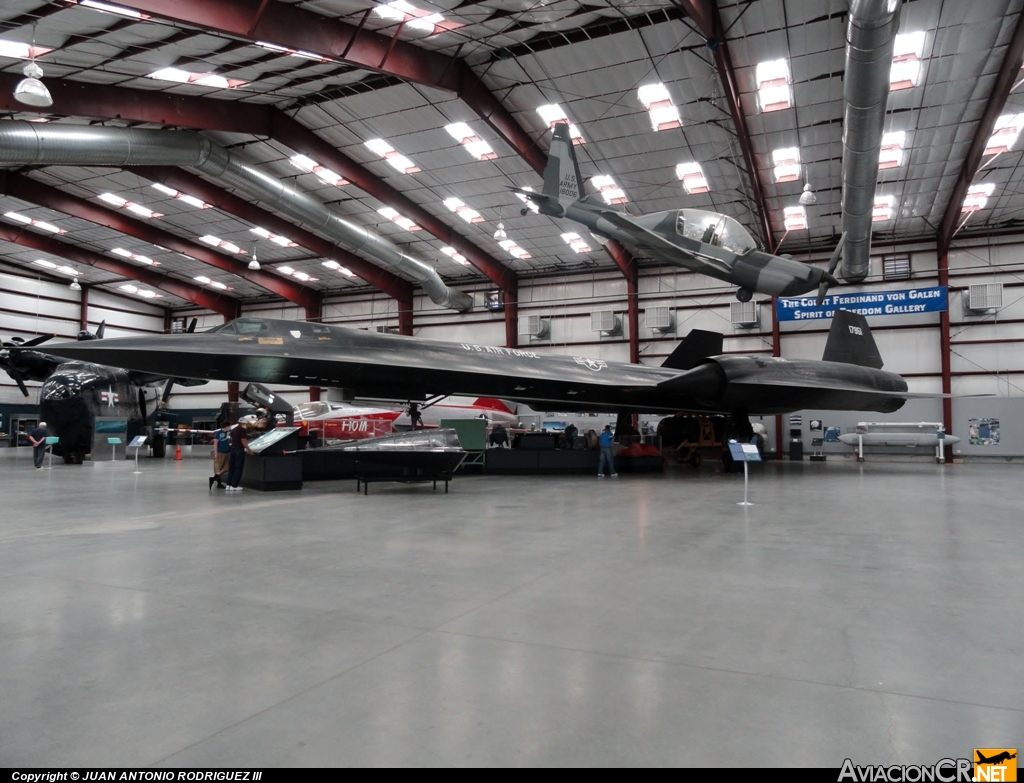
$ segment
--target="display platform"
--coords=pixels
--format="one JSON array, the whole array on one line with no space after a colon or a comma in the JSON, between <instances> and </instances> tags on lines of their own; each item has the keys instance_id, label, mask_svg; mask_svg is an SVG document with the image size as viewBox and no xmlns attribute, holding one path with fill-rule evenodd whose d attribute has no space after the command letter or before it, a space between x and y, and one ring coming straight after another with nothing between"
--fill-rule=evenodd
<instances>
[{"instance_id":1,"label":"display platform","mask_svg":"<svg viewBox=\"0 0 1024 783\"><path fill-rule=\"evenodd\" d=\"M263 491L301 490L303 482L303 463L299 454L279 455L269 455L255 454L247 456L243 468L241 484L244 488Z\"/></svg>"}]
</instances>

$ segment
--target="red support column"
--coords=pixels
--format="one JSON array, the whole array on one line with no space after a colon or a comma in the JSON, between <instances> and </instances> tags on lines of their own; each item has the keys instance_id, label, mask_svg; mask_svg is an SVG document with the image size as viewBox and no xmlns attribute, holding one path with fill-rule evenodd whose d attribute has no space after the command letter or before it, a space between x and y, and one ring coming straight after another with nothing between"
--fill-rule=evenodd
<instances>
[{"instance_id":1,"label":"red support column","mask_svg":"<svg viewBox=\"0 0 1024 783\"><path fill-rule=\"evenodd\" d=\"M309 398L310 402L315 402L320 401L321 397L321 391L320 387L309 387Z\"/></svg>"},{"instance_id":2,"label":"red support column","mask_svg":"<svg viewBox=\"0 0 1024 783\"><path fill-rule=\"evenodd\" d=\"M630 265L630 272L626 275L627 291L627 324L629 348L629 362L635 364L639 364L639 318L638 295L638 268L635 262Z\"/></svg>"},{"instance_id":3,"label":"red support column","mask_svg":"<svg viewBox=\"0 0 1024 783\"><path fill-rule=\"evenodd\" d=\"M779 322L777 318L777 305L776 298L773 297L771 301L772 319L772 353L773 357L781 357L781 332ZM783 427L781 415L775 415L775 431L776 451L775 458L781 461L783 454Z\"/></svg>"},{"instance_id":4,"label":"red support column","mask_svg":"<svg viewBox=\"0 0 1024 783\"><path fill-rule=\"evenodd\" d=\"M322 320L321 305L319 304L312 306L307 306L304 308L305 312L305 320L308 322L313 322L318 323Z\"/></svg>"},{"instance_id":5,"label":"red support column","mask_svg":"<svg viewBox=\"0 0 1024 783\"><path fill-rule=\"evenodd\" d=\"M505 298L504 307L506 342L506 347L511 348L518 348L518 289L507 289L504 293Z\"/></svg>"},{"instance_id":6,"label":"red support column","mask_svg":"<svg viewBox=\"0 0 1024 783\"><path fill-rule=\"evenodd\" d=\"M947 309L940 314L940 351L942 390L943 394L951 394L951 344L948 287L949 278L948 271L948 249L943 249L938 258L938 285L947 287ZM943 411L943 423L945 432L951 434L953 425L952 408L952 401L950 397L944 397L942 401ZM944 446L944 457L947 463L952 463L952 446Z\"/></svg>"},{"instance_id":7,"label":"red support column","mask_svg":"<svg viewBox=\"0 0 1024 783\"><path fill-rule=\"evenodd\" d=\"M408 336L413 336L413 297L410 293L407 297L400 297L396 299L398 311L399 327L399 333Z\"/></svg>"},{"instance_id":8,"label":"red support column","mask_svg":"<svg viewBox=\"0 0 1024 783\"><path fill-rule=\"evenodd\" d=\"M88 315L89 293L89 286L82 286L80 293L80 317L79 321L80 331L86 331L88 328Z\"/></svg>"},{"instance_id":9,"label":"red support column","mask_svg":"<svg viewBox=\"0 0 1024 783\"><path fill-rule=\"evenodd\" d=\"M228 381L228 400L230 407L230 420L232 424L236 424L239 418L239 383L236 381Z\"/></svg>"}]
</instances>

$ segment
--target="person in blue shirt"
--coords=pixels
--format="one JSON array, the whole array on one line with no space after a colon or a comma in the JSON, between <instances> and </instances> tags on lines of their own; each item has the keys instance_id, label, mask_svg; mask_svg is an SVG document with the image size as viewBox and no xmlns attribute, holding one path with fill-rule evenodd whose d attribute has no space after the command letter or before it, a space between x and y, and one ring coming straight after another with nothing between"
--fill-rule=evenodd
<instances>
[{"instance_id":1,"label":"person in blue shirt","mask_svg":"<svg viewBox=\"0 0 1024 783\"><path fill-rule=\"evenodd\" d=\"M613 477L617 477L614 462L614 456L612 448L613 442L613 436L611 430L610 425L606 425L598 438L598 443L600 451L598 474L599 478L608 473Z\"/></svg>"},{"instance_id":2,"label":"person in blue shirt","mask_svg":"<svg viewBox=\"0 0 1024 783\"><path fill-rule=\"evenodd\" d=\"M209 488L210 490L216 481L219 490L225 487L222 479L223 475L229 471L230 444L230 433L231 425L229 421L225 420L220 429L213 434L214 452L214 475L209 478Z\"/></svg>"}]
</instances>

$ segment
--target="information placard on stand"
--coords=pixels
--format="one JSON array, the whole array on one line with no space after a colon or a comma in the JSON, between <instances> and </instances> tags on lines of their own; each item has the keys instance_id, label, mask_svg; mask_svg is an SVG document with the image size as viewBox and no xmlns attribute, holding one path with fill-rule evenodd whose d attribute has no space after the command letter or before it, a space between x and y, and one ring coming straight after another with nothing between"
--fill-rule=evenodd
<instances>
[{"instance_id":1,"label":"information placard on stand","mask_svg":"<svg viewBox=\"0 0 1024 783\"><path fill-rule=\"evenodd\" d=\"M748 483L749 479L748 470L748 462L761 462L762 460L756 444L744 444L731 440L728 445L730 450L730 453L734 461L742 462L744 469L744 500L737 505L746 506L754 505L747 500L748 494Z\"/></svg>"},{"instance_id":2,"label":"information placard on stand","mask_svg":"<svg viewBox=\"0 0 1024 783\"><path fill-rule=\"evenodd\" d=\"M59 442L59 437L55 436L47 436L45 439L45 443L47 447L46 451L48 452L47 463L45 470L52 470L52 447Z\"/></svg>"},{"instance_id":3,"label":"information placard on stand","mask_svg":"<svg viewBox=\"0 0 1024 783\"><path fill-rule=\"evenodd\" d=\"M116 446L122 443L122 439L118 437L107 437L107 443L112 446L112 456L111 460L112 462L116 460Z\"/></svg>"},{"instance_id":4,"label":"information placard on stand","mask_svg":"<svg viewBox=\"0 0 1024 783\"><path fill-rule=\"evenodd\" d=\"M142 473L140 472L138 460L139 450L146 445L148 438L146 435L138 435L129 443L127 448L135 449L135 468L134 474Z\"/></svg>"}]
</instances>

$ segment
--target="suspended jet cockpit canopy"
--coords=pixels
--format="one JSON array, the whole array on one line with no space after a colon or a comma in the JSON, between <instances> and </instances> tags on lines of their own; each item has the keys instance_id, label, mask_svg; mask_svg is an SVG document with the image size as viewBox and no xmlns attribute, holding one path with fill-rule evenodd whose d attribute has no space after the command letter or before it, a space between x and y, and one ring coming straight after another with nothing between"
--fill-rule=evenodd
<instances>
[{"instance_id":1,"label":"suspended jet cockpit canopy","mask_svg":"<svg viewBox=\"0 0 1024 783\"><path fill-rule=\"evenodd\" d=\"M679 235L702 243L724 248L740 256L757 247L755 240L738 221L731 217L722 214L696 209L679 209L677 215L676 230Z\"/></svg>"}]
</instances>

